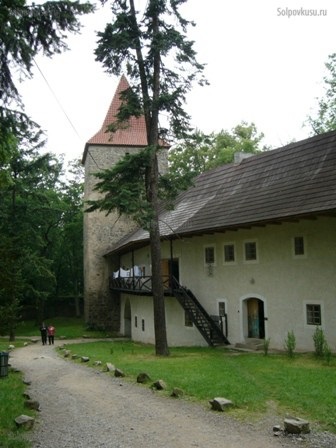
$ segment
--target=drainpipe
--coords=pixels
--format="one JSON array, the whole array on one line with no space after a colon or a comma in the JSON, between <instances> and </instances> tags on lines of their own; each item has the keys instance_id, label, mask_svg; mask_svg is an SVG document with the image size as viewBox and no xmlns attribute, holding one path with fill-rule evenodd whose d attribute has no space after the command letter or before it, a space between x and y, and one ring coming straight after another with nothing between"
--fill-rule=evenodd
<instances>
[{"instance_id":1,"label":"drainpipe","mask_svg":"<svg viewBox=\"0 0 336 448\"><path fill-rule=\"evenodd\" d=\"M134 260L134 250L132 250L132 268L133 272L132 279L132 287L133 291L135 289L135 285L134 270L135 263Z\"/></svg>"},{"instance_id":2,"label":"drainpipe","mask_svg":"<svg viewBox=\"0 0 336 448\"><path fill-rule=\"evenodd\" d=\"M173 290L173 268L173 241L174 240L170 239L170 261L169 278L169 285Z\"/></svg>"}]
</instances>

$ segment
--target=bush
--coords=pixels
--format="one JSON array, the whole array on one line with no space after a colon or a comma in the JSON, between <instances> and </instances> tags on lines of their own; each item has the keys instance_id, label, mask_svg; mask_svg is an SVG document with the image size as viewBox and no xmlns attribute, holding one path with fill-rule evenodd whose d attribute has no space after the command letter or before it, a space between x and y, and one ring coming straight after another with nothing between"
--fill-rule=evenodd
<instances>
[{"instance_id":1,"label":"bush","mask_svg":"<svg viewBox=\"0 0 336 448\"><path fill-rule=\"evenodd\" d=\"M318 326L317 326L313 335L313 339L315 348L315 355L318 357L323 357L325 348L325 346L327 342L325 338L324 331Z\"/></svg>"},{"instance_id":2,"label":"bush","mask_svg":"<svg viewBox=\"0 0 336 448\"><path fill-rule=\"evenodd\" d=\"M267 356L268 354L270 342L270 338L266 339L264 339L263 343L263 347L264 355Z\"/></svg>"},{"instance_id":3,"label":"bush","mask_svg":"<svg viewBox=\"0 0 336 448\"><path fill-rule=\"evenodd\" d=\"M287 353L290 358L292 358L294 355L295 350L296 346L296 338L294 333L293 330L292 331L288 331L284 346Z\"/></svg>"},{"instance_id":4,"label":"bush","mask_svg":"<svg viewBox=\"0 0 336 448\"><path fill-rule=\"evenodd\" d=\"M327 342L326 340L324 346L323 351L324 357L327 364L328 365L330 365L331 360L332 356L332 352L330 347Z\"/></svg>"}]
</instances>

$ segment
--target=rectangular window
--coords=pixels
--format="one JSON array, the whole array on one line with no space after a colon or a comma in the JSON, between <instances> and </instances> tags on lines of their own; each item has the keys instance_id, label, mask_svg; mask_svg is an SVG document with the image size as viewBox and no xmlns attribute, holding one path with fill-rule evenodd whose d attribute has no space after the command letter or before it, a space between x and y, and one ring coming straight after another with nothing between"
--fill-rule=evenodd
<instances>
[{"instance_id":1,"label":"rectangular window","mask_svg":"<svg viewBox=\"0 0 336 448\"><path fill-rule=\"evenodd\" d=\"M244 242L245 254L245 260L248 261L253 261L257 260L257 247L256 242L246 242L245 244Z\"/></svg>"},{"instance_id":2,"label":"rectangular window","mask_svg":"<svg viewBox=\"0 0 336 448\"><path fill-rule=\"evenodd\" d=\"M315 304L307 304L306 307L307 324L309 325L313 325L318 326L322 324L321 313L321 305Z\"/></svg>"},{"instance_id":3,"label":"rectangular window","mask_svg":"<svg viewBox=\"0 0 336 448\"><path fill-rule=\"evenodd\" d=\"M218 308L219 316L223 316L221 317L225 316L225 302L218 302Z\"/></svg>"},{"instance_id":4,"label":"rectangular window","mask_svg":"<svg viewBox=\"0 0 336 448\"><path fill-rule=\"evenodd\" d=\"M225 244L224 247L224 262L226 263L235 262L235 248L234 244Z\"/></svg>"},{"instance_id":5,"label":"rectangular window","mask_svg":"<svg viewBox=\"0 0 336 448\"><path fill-rule=\"evenodd\" d=\"M214 246L207 246L209 247L205 247L204 251L205 263L206 264L214 264L215 262L215 250Z\"/></svg>"},{"instance_id":6,"label":"rectangular window","mask_svg":"<svg viewBox=\"0 0 336 448\"><path fill-rule=\"evenodd\" d=\"M304 239L302 236L296 236L298 237L294 237L294 255L297 256L301 256L305 254Z\"/></svg>"},{"instance_id":7,"label":"rectangular window","mask_svg":"<svg viewBox=\"0 0 336 448\"><path fill-rule=\"evenodd\" d=\"M184 315L184 319L186 328L187 327L192 327L193 325L193 323L188 313L185 310Z\"/></svg>"},{"instance_id":8,"label":"rectangular window","mask_svg":"<svg viewBox=\"0 0 336 448\"><path fill-rule=\"evenodd\" d=\"M146 320L142 319L142 331L145 331L145 321Z\"/></svg>"},{"instance_id":9,"label":"rectangular window","mask_svg":"<svg viewBox=\"0 0 336 448\"><path fill-rule=\"evenodd\" d=\"M138 326L138 319L136 315L134 318L134 323L136 329Z\"/></svg>"}]
</instances>

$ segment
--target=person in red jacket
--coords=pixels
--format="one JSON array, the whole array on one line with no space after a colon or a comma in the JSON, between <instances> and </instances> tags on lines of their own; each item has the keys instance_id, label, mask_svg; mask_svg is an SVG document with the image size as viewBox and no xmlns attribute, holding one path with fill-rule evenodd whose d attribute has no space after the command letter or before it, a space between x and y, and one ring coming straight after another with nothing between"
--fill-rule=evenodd
<instances>
[{"instance_id":1,"label":"person in red jacket","mask_svg":"<svg viewBox=\"0 0 336 448\"><path fill-rule=\"evenodd\" d=\"M53 325L49 325L47 331L48 329L48 337L49 345L54 344L55 328Z\"/></svg>"}]
</instances>

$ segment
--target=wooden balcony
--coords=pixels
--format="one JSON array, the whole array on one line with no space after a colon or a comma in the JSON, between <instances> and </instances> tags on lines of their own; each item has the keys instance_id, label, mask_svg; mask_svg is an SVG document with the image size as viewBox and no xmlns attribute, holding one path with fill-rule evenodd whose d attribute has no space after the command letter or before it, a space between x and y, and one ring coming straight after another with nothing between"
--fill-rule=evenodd
<instances>
[{"instance_id":1,"label":"wooden balcony","mask_svg":"<svg viewBox=\"0 0 336 448\"><path fill-rule=\"evenodd\" d=\"M130 294L143 295L152 295L152 276L142 276L138 277L115 277L117 278L110 277L109 282L109 286L110 290L122 292ZM172 282L170 276L162 276L165 295L172 295L172 288L171 286Z\"/></svg>"}]
</instances>

